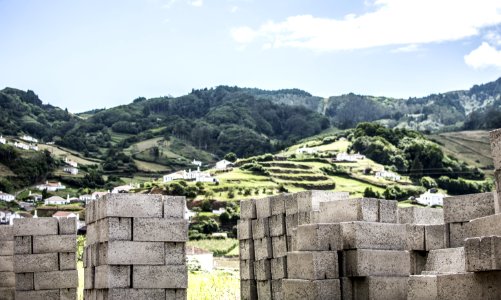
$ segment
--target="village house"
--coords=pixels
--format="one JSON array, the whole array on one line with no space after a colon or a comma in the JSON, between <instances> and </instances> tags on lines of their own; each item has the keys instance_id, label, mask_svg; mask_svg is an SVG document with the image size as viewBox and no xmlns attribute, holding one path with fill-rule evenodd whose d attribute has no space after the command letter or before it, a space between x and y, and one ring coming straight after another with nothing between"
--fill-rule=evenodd
<instances>
[{"instance_id":1,"label":"village house","mask_svg":"<svg viewBox=\"0 0 501 300\"><path fill-rule=\"evenodd\" d=\"M375 173L375 177L378 179L384 179L394 181L399 181L401 180L401 176L395 173L389 171L381 170L383 171L378 171Z\"/></svg>"},{"instance_id":2,"label":"village house","mask_svg":"<svg viewBox=\"0 0 501 300\"><path fill-rule=\"evenodd\" d=\"M299 154L314 154L318 152L318 149L314 148L309 148L305 146L303 146L303 147L296 150L296 153Z\"/></svg>"},{"instance_id":3,"label":"village house","mask_svg":"<svg viewBox=\"0 0 501 300\"><path fill-rule=\"evenodd\" d=\"M38 140L37 139L32 137L28 135L24 135L20 137L20 139L31 143L38 143Z\"/></svg>"},{"instance_id":4,"label":"village house","mask_svg":"<svg viewBox=\"0 0 501 300\"><path fill-rule=\"evenodd\" d=\"M214 182L218 181L209 174L211 173L200 171L200 168L196 168L198 169L193 171L191 169L187 171L185 170L178 171L170 174L166 175L163 176L163 181L164 183L169 182L176 180L193 180L196 182Z\"/></svg>"},{"instance_id":5,"label":"village house","mask_svg":"<svg viewBox=\"0 0 501 300\"><path fill-rule=\"evenodd\" d=\"M192 246L186 246L186 253L187 261L191 264L199 266L201 271L210 272L212 272L214 268L214 262L213 253L203 249Z\"/></svg>"},{"instance_id":6,"label":"village house","mask_svg":"<svg viewBox=\"0 0 501 300\"><path fill-rule=\"evenodd\" d=\"M106 192L100 191L95 191L97 192L93 192L92 195L93 200L96 200L108 194L110 194L110 191L104 191Z\"/></svg>"},{"instance_id":7,"label":"village house","mask_svg":"<svg viewBox=\"0 0 501 300\"><path fill-rule=\"evenodd\" d=\"M180 171L179 171L169 174L163 176L163 181L164 183L169 182L176 180L184 179L185 175L184 175L186 171L184 170Z\"/></svg>"},{"instance_id":8,"label":"village house","mask_svg":"<svg viewBox=\"0 0 501 300\"><path fill-rule=\"evenodd\" d=\"M33 217L30 213L26 212L17 212L13 213L8 216L9 220L8 223L9 225L13 225L14 221L14 219L30 218L34 218Z\"/></svg>"},{"instance_id":9,"label":"village house","mask_svg":"<svg viewBox=\"0 0 501 300\"><path fill-rule=\"evenodd\" d=\"M217 162L215 166L215 169L220 170L227 170L228 168L233 166L233 163L227 160L223 160L225 159L222 160Z\"/></svg>"},{"instance_id":10,"label":"village house","mask_svg":"<svg viewBox=\"0 0 501 300\"><path fill-rule=\"evenodd\" d=\"M34 151L38 151L39 150L38 146L34 145L29 145L29 149Z\"/></svg>"},{"instance_id":11,"label":"village house","mask_svg":"<svg viewBox=\"0 0 501 300\"><path fill-rule=\"evenodd\" d=\"M49 192L53 192L66 189L66 187L59 182L50 182L46 181L46 183L37 186L37 189L41 191L46 190Z\"/></svg>"},{"instance_id":12,"label":"village house","mask_svg":"<svg viewBox=\"0 0 501 300\"><path fill-rule=\"evenodd\" d=\"M446 195L439 193L434 193L430 190L429 190L417 197L415 201L421 204L431 206L438 205L443 206L443 200L446 196Z\"/></svg>"},{"instance_id":13,"label":"village house","mask_svg":"<svg viewBox=\"0 0 501 300\"><path fill-rule=\"evenodd\" d=\"M338 153L336 156L336 161L340 161L355 162L359 160L362 160L366 158L366 156L359 153L355 154L349 154L345 152L341 152L343 153Z\"/></svg>"},{"instance_id":14,"label":"village house","mask_svg":"<svg viewBox=\"0 0 501 300\"><path fill-rule=\"evenodd\" d=\"M193 165L197 165L195 166L201 167L202 166L202 162L194 159L191 163Z\"/></svg>"},{"instance_id":15,"label":"village house","mask_svg":"<svg viewBox=\"0 0 501 300\"><path fill-rule=\"evenodd\" d=\"M33 203L21 201L19 201L18 204L23 210L29 211L33 211L35 208L35 204Z\"/></svg>"},{"instance_id":16,"label":"village house","mask_svg":"<svg viewBox=\"0 0 501 300\"><path fill-rule=\"evenodd\" d=\"M36 194L32 193L32 192L30 189L28 197L29 201L34 202L41 201L43 197L42 196L41 194Z\"/></svg>"},{"instance_id":17,"label":"village house","mask_svg":"<svg viewBox=\"0 0 501 300\"><path fill-rule=\"evenodd\" d=\"M90 201L96 200L96 198L91 194L83 194L85 195L80 195L79 198L80 201L86 203L86 204Z\"/></svg>"},{"instance_id":18,"label":"village house","mask_svg":"<svg viewBox=\"0 0 501 300\"><path fill-rule=\"evenodd\" d=\"M68 211L57 211L56 213L51 216L58 219L72 218L76 218L78 221L79 217L79 214L74 212Z\"/></svg>"},{"instance_id":19,"label":"village house","mask_svg":"<svg viewBox=\"0 0 501 300\"><path fill-rule=\"evenodd\" d=\"M72 175L77 175L79 173L79 169L74 167L64 167L63 171Z\"/></svg>"},{"instance_id":20,"label":"village house","mask_svg":"<svg viewBox=\"0 0 501 300\"><path fill-rule=\"evenodd\" d=\"M18 142L16 142L18 141L14 142L14 146L17 148L24 150L28 150L30 149L29 145L28 145L24 143Z\"/></svg>"},{"instance_id":21,"label":"village house","mask_svg":"<svg viewBox=\"0 0 501 300\"><path fill-rule=\"evenodd\" d=\"M67 157L65 157L64 162L72 167L76 168L78 167L78 163L72 160Z\"/></svg>"},{"instance_id":22,"label":"village house","mask_svg":"<svg viewBox=\"0 0 501 300\"><path fill-rule=\"evenodd\" d=\"M0 225L5 225L10 223L10 220L12 213L9 211L0 210Z\"/></svg>"},{"instance_id":23,"label":"village house","mask_svg":"<svg viewBox=\"0 0 501 300\"><path fill-rule=\"evenodd\" d=\"M1 135L0 136L0 144L6 144L7 142L5 138Z\"/></svg>"},{"instance_id":24,"label":"village house","mask_svg":"<svg viewBox=\"0 0 501 300\"><path fill-rule=\"evenodd\" d=\"M0 191L0 200L8 202L14 201L15 200L15 196L10 194L6 193Z\"/></svg>"},{"instance_id":25,"label":"village house","mask_svg":"<svg viewBox=\"0 0 501 300\"><path fill-rule=\"evenodd\" d=\"M129 193L132 189L136 188L132 183L131 184L120 186L115 187L111 192L112 194L121 193Z\"/></svg>"},{"instance_id":26,"label":"village house","mask_svg":"<svg viewBox=\"0 0 501 300\"><path fill-rule=\"evenodd\" d=\"M63 205L71 203L69 199L65 199L61 197L57 196L53 196L44 200L44 204L47 205Z\"/></svg>"}]
</instances>

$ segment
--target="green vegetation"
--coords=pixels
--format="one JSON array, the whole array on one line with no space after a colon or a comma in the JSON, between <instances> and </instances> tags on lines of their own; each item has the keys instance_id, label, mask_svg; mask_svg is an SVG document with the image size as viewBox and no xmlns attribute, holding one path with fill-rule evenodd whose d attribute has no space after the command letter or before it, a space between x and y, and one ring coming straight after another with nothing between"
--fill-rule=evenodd
<instances>
[{"instance_id":1,"label":"green vegetation","mask_svg":"<svg viewBox=\"0 0 501 300\"><path fill-rule=\"evenodd\" d=\"M188 300L201 300L224 299L240 299L240 281L238 275L238 271L221 270L217 270L211 273L197 272L190 272L188 278Z\"/></svg>"},{"instance_id":2,"label":"green vegetation","mask_svg":"<svg viewBox=\"0 0 501 300\"><path fill-rule=\"evenodd\" d=\"M203 240L192 241L192 240L188 242L187 246L192 246L206 250L213 253L215 257L216 256L235 256L235 251L238 257L238 240L234 239L229 238L225 239Z\"/></svg>"}]
</instances>

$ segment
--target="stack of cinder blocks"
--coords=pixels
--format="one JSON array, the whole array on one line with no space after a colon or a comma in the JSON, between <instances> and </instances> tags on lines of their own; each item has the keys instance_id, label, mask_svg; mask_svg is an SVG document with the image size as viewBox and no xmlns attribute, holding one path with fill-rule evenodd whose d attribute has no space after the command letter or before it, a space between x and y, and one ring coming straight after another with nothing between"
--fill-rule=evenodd
<instances>
[{"instance_id":1,"label":"stack of cinder blocks","mask_svg":"<svg viewBox=\"0 0 501 300\"><path fill-rule=\"evenodd\" d=\"M14 250L14 246L12 226L4 225L0 225L0 300L14 300L15 284L15 279L13 259Z\"/></svg>"},{"instance_id":2,"label":"stack of cinder blocks","mask_svg":"<svg viewBox=\"0 0 501 300\"><path fill-rule=\"evenodd\" d=\"M55 218L27 218L25 219L15 219L13 224L14 246L14 267L16 286L15 299L76 299L77 295L76 289L78 285L78 274L76 270L76 219L72 218L68 219L64 218L59 220Z\"/></svg>"},{"instance_id":3,"label":"stack of cinder blocks","mask_svg":"<svg viewBox=\"0 0 501 300\"><path fill-rule=\"evenodd\" d=\"M172 299L179 300L186 299L187 277L186 254L185 245L188 235L188 221L184 220L185 198L156 195L128 194L111 194L89 203L86 216L87 228L87 244L84 251L85 299Z\"/></svg>"}]
</instances>

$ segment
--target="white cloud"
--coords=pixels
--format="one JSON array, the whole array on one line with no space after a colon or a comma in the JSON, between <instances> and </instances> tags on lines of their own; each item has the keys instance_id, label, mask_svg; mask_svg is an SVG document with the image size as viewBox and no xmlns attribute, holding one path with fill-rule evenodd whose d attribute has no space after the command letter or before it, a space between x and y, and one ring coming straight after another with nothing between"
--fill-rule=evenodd
<instances>
[{"instance_id":1,"label":"white cloud","mask_svg":"<svg viewBox=\"0 0 501 300\"><path fill-rule=\"evenodd\" d=\"M200 7L203 6L203 0L194 0L189 2L190 4L191 5L196 7Z\"/></svg>"},{"instance_id":2,"label":"white cloud","mask_svg":"<svg viewBox=\"0 0 501 300\"><path fill-rule=\"evenodd\" d=\"M411 44L400 47L391 51L391 52L396 53L406 53L422 51L423 49L420 45L414 44Z\"/></svg>"},{"instance_id":3,"label":"white cloud","mask_svg":"<svg viewBox=\"0 0 501 300\"><path fill-rule=\"evenodd\" d=\"M501 68L501 50L498 50L494 47L490 45L486 42L483 42L480 46L465 56L464 59L465 63L475 69L482 69L494 66L495 67Z\"/></svg>"},{"instance_id":4,"label":"white cloud","mask_svg":"<svg viewBox=\"0 0 501 300\"><path fill-rule=\"evenodd\" d=\"M242 27L231 29L231 36L239 43L250 43L258 41L264 44L270 44L273 48L286 47L302 48L323 51L361 49L374 47L396 45L415 45L458 40L468 37L479 35L481 29L501 23L501 0L495 0L386 0L375 0L373 3L374 11L359 15L351 14L339 19L318 18L310 15L292 16L281 22L268 21L257 28Z\"/></svg>"},{"instance_id":5,"label":"white cloud","mask_svg":"<svg viewBox=\"0 0 501 300\"><path fill-rule=\"evenodd\" d=\"M239 7L237 6L233 6L230 8L230 12L232 13L236 13L239 9Z\"/></svg>"}]
</instances>

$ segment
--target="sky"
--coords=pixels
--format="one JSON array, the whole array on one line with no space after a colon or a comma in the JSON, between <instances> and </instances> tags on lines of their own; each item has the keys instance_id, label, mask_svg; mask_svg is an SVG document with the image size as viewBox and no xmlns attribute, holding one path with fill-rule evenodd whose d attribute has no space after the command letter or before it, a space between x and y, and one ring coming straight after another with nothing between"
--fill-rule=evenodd
<instances>
[{"instance_id":1,"label":"sky","mask_svg":"<svg viewBox=\"0 0 501 300\"><path fill-rule=\"evenodd\" d=\"M299 88L317 96L325 97L350 93L403 98L424 96L435 93L464 89L501 78L501 0L261 0L44 0L0 0L0 88L10 87L33 90L43 101L76 112L127 104L137 97L178 96L188 94L193 89L225 85L266 89Z\"/></svg>"}]
</instances>

